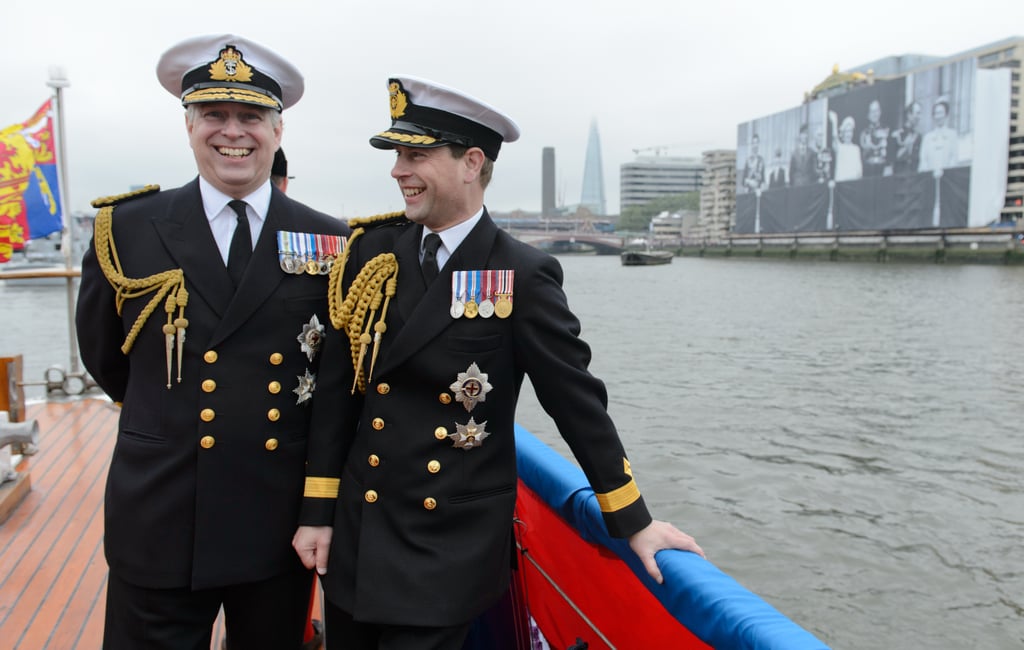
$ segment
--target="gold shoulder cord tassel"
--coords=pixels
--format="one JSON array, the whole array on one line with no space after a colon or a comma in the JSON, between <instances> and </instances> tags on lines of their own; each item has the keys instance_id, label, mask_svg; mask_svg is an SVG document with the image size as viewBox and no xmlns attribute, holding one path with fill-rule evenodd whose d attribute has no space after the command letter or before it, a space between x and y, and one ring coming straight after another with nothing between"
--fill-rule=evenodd
<instances>
[{"instance_id":1,"label":"gold shoulder cord tassel","mask_svg":"<svg viewBox=\"0 0 1024 650\"><path fill-rule=\"evenodd\" d=\"M368 261L362 268L350 286L347 294L342 298L342 278L352 244L364 231L363 225L396 217L403 213L393 213L349 222L355 228L349 239L340 264L335 264L332 268L329 280L329 307L332 326L339 330L344 329L350 341L350 347L355 375L351 392L359 391L365 394L368 378L372 378L373 369L386 328L386 316L390 301L397 291L398 262L393 253L382 253ZM368 377L362 366L369 344L373 343ZM380 309L379 318L374 319Z\"/></svg>"},{"instance_id":2,"label":"gold shoulder cord tassel","mask_svg":"<svg viewBox=\"0 0 1024 650\"><path fill-rule=\"evenodd\" d=\"M374 343L372 361L376 360L378 347L386 327L385 319L388 305L397 285L398 263L393 253L382 253L366 263L352 283L337 315L332 310L331 319L337 329L344 329L349 339L355 374L352 394L357 389L365 394L367 378L362 364L369 344ZM379 319L374 324L374 318L383 301ZM376 333L373 337L370 333L371 329Z\"/></svg>"},{"instance_id":3,"label":"gold shoulder cord tassel","mask_svg":"<svg viewBox=\"0 0 1024 650\"><path fill-rule=\"evenodd\" d=\"M167 389L171 388L174 342L177 337L177 381L181 383L181 370L185 332L188 322L183 313L188 301L188 294L185 288L183 271L179 269L168 270L145 278L129 278L124 275L112 234L113 205L105 205L98 213L95 222L94 240L98 263L104 275L115 291L117 313L121 316L125 301L155 292L132 326L121 348L123 354L128 354L143 326L162 300L167 314L167 323L162 327L165 338L167 373ZM174 319L175 308L179 315Z\"/></svg>"}]
</instances>

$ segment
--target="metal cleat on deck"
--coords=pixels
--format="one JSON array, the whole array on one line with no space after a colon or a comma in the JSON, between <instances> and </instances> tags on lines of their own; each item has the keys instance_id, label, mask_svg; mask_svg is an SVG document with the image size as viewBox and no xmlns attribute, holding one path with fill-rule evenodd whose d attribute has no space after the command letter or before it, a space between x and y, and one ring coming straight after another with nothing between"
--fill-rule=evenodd
<instances>
[{"instance_id":1,"label":"metal cleat on deck","mask_svg":"<svg viewBox=\"0 0 1024 650\"><path fill-rule=\"evenodd\" d=\"M34 419L21 422L7 422L7 412L0 412L0 450L6 451L0 457L0 483L14 480L18 475L11 462L11 455L29 456L38 452L39 430L38 422Z\"/></svg>"},{"instance_id":2,"label":"metal cleat on deck","mask_svg":"<svg viewBox=\"0 0 1024 650\"><path fill-rule=\"evenodd\" d=\"M0 412L0 447L11 445L11 454L18 454L26 456L33 455L38 452L39 426L35 419L13 423L5 421L6 413Z\"/></svg>"},{"instance_id":3,"label":"metal cleat on deck","mask_svg":"<svg viewBox=\"0 0 1024 650\"><path fill-rule=\"evenodd\" d=\"M39 425L35 419L21 422L8 422L8 411L0 411L0 524L3 524L27 495L32 486L29 471L16 471L24 456L36 453L38 449ZM19 454L16 461L14 454Z\"/></svg>"},{"instance_id":4,"label":"metal cleat on deck","mask_svg":"<svg viewBox=\"0 0 1024 650\"><path fill-rule=\"evenodd\" d=\"M22 381L22 357L18 355L13 357L0 357L0 524L5 521L30 490L31 482L28 470L20 472L15 469L24 457L38 452L39 426L35 419L25 419L25 400Z\"/></svg>"},{"instance_id":5,"label":"metal cleat on deck","mask_svg":"<svg viewBox=\"0 0 1024 650\"><path fill-rule=\"evenodd\" d=\"M22 379L22 356L18 355L13 357L0 357L0 450L10 445L10 454L28 456L36 454L38 450L39 427L35 419L25 421L25 404L24 383Z\"/></svg>"}]
</instances>

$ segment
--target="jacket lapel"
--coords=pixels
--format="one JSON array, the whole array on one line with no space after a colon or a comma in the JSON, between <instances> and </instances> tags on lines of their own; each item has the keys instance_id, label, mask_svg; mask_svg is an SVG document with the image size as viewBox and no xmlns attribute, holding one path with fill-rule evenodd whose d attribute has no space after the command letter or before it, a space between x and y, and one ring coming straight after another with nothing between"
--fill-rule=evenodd
<instances>
[{"instance_id":1,"label":"jacket lapel","mask_svg":"<svg viewBox=\"0 0 1024 650\"><path fill-rule=\"evenodd\" d=\"M396 241L394 251L399 268L398 279L398 286L394 300L397 311L403 323L408 320L426 292L426 288L419 262L419 251L423 227L417 224L415 227L407 228Z\"/></svg>"},{"instance_id":2,"label":"jacket lapel","mask_svg":"<svg viewBox=\"0 0 1024 650\"><path fill-rule=\"evenodd\" d=\"M382 358L375 372L377 376L399 365L441 334L454 321L450 315L451 295L451 271L485 269L497 231L496 226L485 211L480 221L463 241L419 300L411 305L412 298L402 299L400 308L407 324L414 324L399 328L390 346L384 345ZM417 247L420 239L421 228L414 228L412 233L415 240L411 260L400 264L398 295L405 291L412 297L417 289L415 282L422 286L422 275L419 268ZM402 244L401 249L402 260L410 254Z\"/></svg>"},{"instance_id":3,"label":"jacket lapel","mask_svg":"<svg viewBox=\"0 0 1024 650\"><path fill-rule=\"evenodd\" d=\"M234 289L209 226L203 207L197 178L178 192L168 204L166 213L153 216L153 225L172 258L183 271L190 290L202 298L217 315L221 316L231 300Z\"/></svg>"}]
</instances>

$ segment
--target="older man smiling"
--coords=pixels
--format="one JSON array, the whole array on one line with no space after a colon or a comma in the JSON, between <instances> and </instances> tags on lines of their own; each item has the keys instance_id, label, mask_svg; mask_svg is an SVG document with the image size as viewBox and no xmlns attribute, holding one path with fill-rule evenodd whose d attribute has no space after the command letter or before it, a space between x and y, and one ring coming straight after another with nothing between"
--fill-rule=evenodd
<instances>
[{"instance_id":1,"label":"older man smiling","mask_svg":"<svg viewBox=\"0 0 1024 650\"><path fill-rule=\"evenodd\" d=\"M271 167L283 133L282 111L297 102L303 93L303 77L293 65L270 49L237 35L195 37L169 49L156 68L161 84L185 105L185 124L199 176L184 187L163 191L155 187L99 201L95 240L83 262L77 317L83 360L90 373L113 400L123 404L105 500L105 550L109 568L104 649L210 649L213 622L222 606L231 648L301 648L313 578L290 547L301 504L310 408L325 388L337 395L341 387L318 384L319 348L328 316L326 273L348 227L288 197L270 183Z\"/></svg>"}]
</instances>

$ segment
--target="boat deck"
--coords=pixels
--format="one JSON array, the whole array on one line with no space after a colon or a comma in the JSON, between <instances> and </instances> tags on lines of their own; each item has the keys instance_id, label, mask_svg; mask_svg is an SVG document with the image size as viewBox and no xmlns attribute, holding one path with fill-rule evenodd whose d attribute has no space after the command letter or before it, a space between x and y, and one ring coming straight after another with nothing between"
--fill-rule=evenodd
<instances>
[{"instance_id":1,"label":"boat deck","mask_svg":"<svg viewBox=\"0 0 1024 650\"><path fill-rule=\"evenodd\" d=\"M87 399L29 405L26 416L37 419L40 429L38 453L23 460L16 469L30 476L31 490L0 528L0 645L15 650L95 650L101 646L108 569L103 554L103 495L117 427L118 411L110 402L99 399ZM210 648L220 650L223 636L222 618L217 619Z\"/></svg>"}]
</instances>

